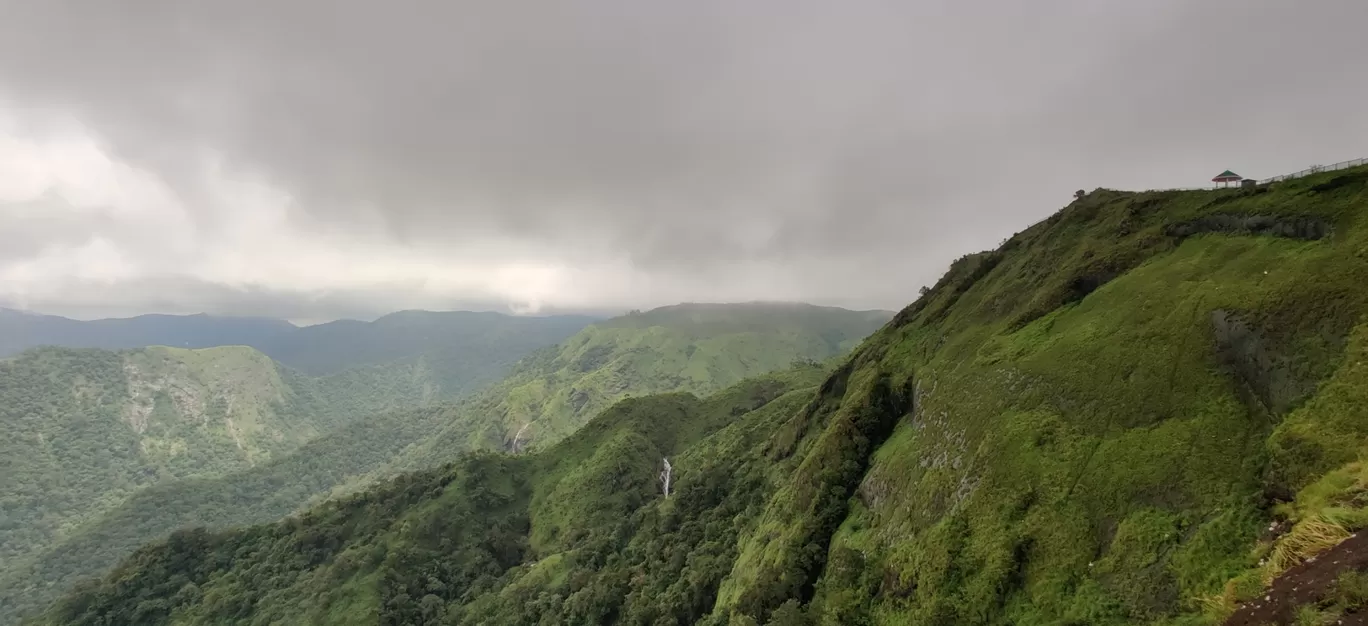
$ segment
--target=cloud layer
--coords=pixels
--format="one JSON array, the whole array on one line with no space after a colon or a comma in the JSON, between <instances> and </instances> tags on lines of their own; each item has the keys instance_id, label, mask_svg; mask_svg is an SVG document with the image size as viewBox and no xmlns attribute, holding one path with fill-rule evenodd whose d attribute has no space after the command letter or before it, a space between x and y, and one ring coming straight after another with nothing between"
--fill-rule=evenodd
<instances>
[{"instance_id":1,"label":"cloud layer","mask_svg":"<svg viewBox=\"0 0 1368 626\"><path fill-rule=\"evenodd\" d=\"M983 249L1055 210L1079 187L1145 188L1198 185L1223 168L1256 178L1368 154L1368 81L1363 80L1368 4L1355 0L1244 0L895 2L586 0L572 3L322 1L205 3L142 0L114 3L0 1L0 303L86 316L147 311L249 313L320 319L418 307L604 310L695 300L797 299L850 306L897 308L960 254Z\"/></svg>"}]
</instances>

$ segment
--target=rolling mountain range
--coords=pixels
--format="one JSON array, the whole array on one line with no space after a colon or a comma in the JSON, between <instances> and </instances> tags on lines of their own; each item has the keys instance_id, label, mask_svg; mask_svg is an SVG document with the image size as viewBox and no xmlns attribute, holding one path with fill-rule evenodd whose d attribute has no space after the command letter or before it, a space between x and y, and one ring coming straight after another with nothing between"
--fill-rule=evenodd
<instances>
[{"instance_id":1,"label":"rolling mountain range","mask_svg":"<svg viewBox=\"0 0 1368 626\"><path fill-rule=\"evenodd\" d=\"M553 401L522 403L511 385L502 403L488 399L471 428L443 429L440 441L485 445L268 524L223 531L184 530L139 549L103 579L66 596L34 622L48 624L172 623L865 625L1022 624L1251 624L1267 604L1267 624L1352 624L1368 606L1362 542L1341 542L1368 525L1368 214L1368 167L1243 189L1130 193L1098 189L990 251L959 258L942 279L849 354L825 365L801 364L697 391L617 399L585 423ZM544 423L531 453L503 454L514 426ZM560 352L569 368L538 368L557 381L583 356L571 338ZM1299 592L1293 584L1313 571L1326 576Z\"/></svg>"},{"instance_id":2,"label":"rolling mountain range","mask_svg":"<svg viewBox=\"0 0 1368 626\"><path fill-rule=\"evenodd\" d=\"M300 329L285 320L265 318L151 314L128 318L82 321L61 317L0 308L0 357L12 356L32 347L47 346L76 348L127 349L158 345L194 349L230 345L262 346Z\"/></svg>"},{"instance_id":3,"label":"rolling mountain range","mask_svg":"<svg viewBox=\"0 0 1368 626\"><path fill-rule=\"evenodd\" d=\"M350 322L303 328L273 348L297 364L318 357L311 377L244 346L192 350L158 347L118 352L45 348L26 352L2 365L15 393L34 398L32 404L14 404L8 419L27 426L33 439L16 440L13 464L24 478L13 483L25 494L3 527L13 527L12 553L0 570L0 618L47 600L82 578L98 574L138 546L184 526L225 527L276 520L314 502L355 491L402 471L438 466L471 449L513 449L548 444L566 436L600 410L627 396L676 391L708 393L757 374L836 357L887 321L892 312L857 312L805 305L803 304L680 305L583 326L579 318L513 318L488 314L399 313L362 327ZM72 440L98 452L75 459L60 454L31 459L39 438L73 451ZM573 333L557 346L552 340L505 370L537 338ZM68 510L40 497L43 492L60 492L63 501L99 504ZM502 380L464 397L458 393L506 373ZM100 447L124 440L114 463ZM86 379L104 381L99 394L86 389ZM71 475L88 476L79 486L69 485ZM45 387L30 387L28 379L45 379ZM45 404L52 398L65 398L60 408ZM129 483L121 475L149 476Z\"/></svg>"},{"instance_id":4,"label":"rolling mountain range","mask_svg":"<svg viewBox=\"0 0 1368 626\"><path fill-rule=\"evenodd\" d=\"M505 369L530 351L557 343L597 319L588 316L570 315L526 317L487 312L447 311L399 311L372 321L342 320L302 327L278 319L197 315L146 315L130 318L86 321L0 309L0 357L11 356L35 346L118 349L158 346L197 348L240 345L252 347L291 369L314 376L328 375L362 366L400 363L411 366L421 362L437 373L449 397L500 380Z\"/></svg>"}]
</instances>

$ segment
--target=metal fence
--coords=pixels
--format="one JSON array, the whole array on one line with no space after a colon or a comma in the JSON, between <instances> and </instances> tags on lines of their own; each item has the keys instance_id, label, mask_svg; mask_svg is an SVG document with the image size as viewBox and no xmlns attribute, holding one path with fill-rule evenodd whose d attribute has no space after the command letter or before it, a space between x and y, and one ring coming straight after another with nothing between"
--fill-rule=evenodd
<instances>
[{"instance_id":1,"label":"metal fence","mask_svg":"<svg viewBox=\"0 0 1368 626\"><path fill-rule=\"evenodd\" d=\"M1226 189L1223 187L1218 187L1211 185L1207 185L1205 186L1184 187L1170 188L1157 188L1143 190L1146 192L1157 192L1180 191L1205 191Z\"/></svg>"},{"instance_id":2,"label":"metal fence","mask_svg":"<svg viewBox=\"0 0 1368 626\"><path fill-rule=\"evenodd\" d=\"M1368 165L1368 157L1335 163L1326 166L1316 165L1301 171L1260 180L1256 182L1260 185L1294 179L1314 174L1350 168L1359 166ZM1149 189L1144 191L1150 192L1165 191L1184 191L1219 190L1239 187L1239 185L1225 186L1206 185L1208 186Z\"/></svg>"},{"instance_id":3,"label":"metal fence","mask_svg":"<svg viewBox=\"0 0 1368 626\"><path fill-rule=\"evenodd\" d=\"M1359 159L1344 161L1326 166L1316 165L1302 171L1261 180L1258 181L1259 184L1265 184L1298 178L1323 172L1345 169L1364 165L1368 165L1368 158L1361 158Z\"/></svg>"}]
</instances>

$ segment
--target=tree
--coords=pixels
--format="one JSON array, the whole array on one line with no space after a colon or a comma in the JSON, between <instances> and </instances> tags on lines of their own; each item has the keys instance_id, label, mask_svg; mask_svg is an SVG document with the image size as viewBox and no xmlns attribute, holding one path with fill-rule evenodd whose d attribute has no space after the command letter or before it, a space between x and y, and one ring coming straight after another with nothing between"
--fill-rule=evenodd
<instances>
[{"instance_id":1,"label":"tree","mask_svg":"<svg viewBox=\"0 0 1368 626\"><path fill-rule=\"evenodd\" d=\"M789 599L775 610L766 626L810 626L811 623L806 613L796 599Z\"/></svg>"},{"instance_id":2,"label":"tree","mask_svg":"<svg viewBox=\"0 0 1368 626\"><path fill-rule=\"evenodd\" d=\"M445 608L445 602L439 597L432 594L428 594L423 597L419 604L420 613L425 623L433 624L441 622Z\"/></svg>"}]
</instances>

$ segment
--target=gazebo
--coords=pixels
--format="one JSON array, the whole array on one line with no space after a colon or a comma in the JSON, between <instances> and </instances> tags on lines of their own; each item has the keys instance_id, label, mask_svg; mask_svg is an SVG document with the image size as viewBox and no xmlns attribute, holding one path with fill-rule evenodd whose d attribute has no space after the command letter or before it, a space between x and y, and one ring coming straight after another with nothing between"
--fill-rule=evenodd
<instances>
[{"instance_id":1,"label":"gazebo","mask_svg":"<svg viewBox=\"0 0 1368 626\"><path fill-rule=\"evenodd\" d=\"M1239 183L1243 177L1228 170L1225 171L1213 178L1212 181L1220 186L1229 186L1230 183Z\"/></svg>"}]
</instances>

